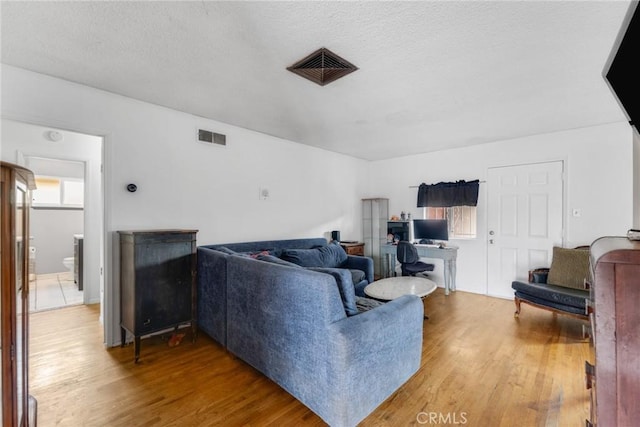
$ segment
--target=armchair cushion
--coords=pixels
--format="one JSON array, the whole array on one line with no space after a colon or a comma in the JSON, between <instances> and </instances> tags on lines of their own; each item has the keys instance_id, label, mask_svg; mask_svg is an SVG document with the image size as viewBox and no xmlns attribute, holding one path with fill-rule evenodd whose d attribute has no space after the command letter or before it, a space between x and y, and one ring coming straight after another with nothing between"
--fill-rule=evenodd
<instances>
[{"instance_id":1,"label":"armchair cushion","mask_svg":"<svg viewBox=\"0 0 640 427\"><path fill-rule=\"evenodd\" d=\"M583 315L585 312L586 299L588 299L588 291L565 287L550 285L542 283L537 283L514 281L511 285L515 292L515 296L523 300L532 302L542 306L554 308L561 311Z\"/></svg>"},{"instance_id":2,"label":"armchair cushion","mask_svg":"<svg viewBox=\"0 0 640 427\"><path fill-rule=\"evenodd\" d=\"M547 284L576 289L585 289L584 282L589 274L589 249L571 249L554 247L552 261L547 280Z\"/></svg>"}]
</instances>

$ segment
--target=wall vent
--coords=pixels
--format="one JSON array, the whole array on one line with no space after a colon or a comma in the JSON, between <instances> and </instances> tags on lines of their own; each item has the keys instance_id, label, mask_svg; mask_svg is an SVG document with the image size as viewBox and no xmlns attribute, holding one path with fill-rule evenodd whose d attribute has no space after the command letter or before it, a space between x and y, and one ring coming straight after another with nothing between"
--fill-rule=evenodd
<instances>
[{"instance_id":1,"label":"wall vent","mask_svg":"<svg viewBox=\"0 0 640 427\"><path fill-rule=\"evenodd\" d=\"M221 145L226 147L226 135L213 132L208 130L198 129L198 140L202 142Z\"/></svg>"},{"instance_id":2,"label":"wall vent","mask_svg":"<svg viewBox=\"0 0 640 427\"><path fill-rule=\"evenodd\" d=\"M316 83L323 86L357 70L357 67L329 50L325 48L321 48L286 69Z\"/></svg>"}]
</instances>

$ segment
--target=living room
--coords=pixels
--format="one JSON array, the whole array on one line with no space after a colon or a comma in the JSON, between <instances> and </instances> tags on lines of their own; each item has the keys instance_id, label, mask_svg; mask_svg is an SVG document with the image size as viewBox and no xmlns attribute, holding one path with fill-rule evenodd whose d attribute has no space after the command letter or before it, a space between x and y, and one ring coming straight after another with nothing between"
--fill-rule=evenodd
<instances>
[{"instance_id":1,"label":"living room","mask_svg":"<svg viewBox=\"0 0 640 427\"><path fill-rule=\"evenodd\" d=\"M86 303L100 303L104 310L104 342L108 347L119 344L119 265L114 255L118 230L175 228L198 229L198 244L328 236L331 230L339 230L344 239L362 239L361 199L372 197L388 197L390 213L410 212L414 218L422 218L422 209L416 207L416 188L421 183L478 179L485 182L490 168L562 160L565 170L562 244L566 247L587 245L602 235L624 235L629 228L640 225L640 197L633 187L640 185L640 144L613 97L602 80L597 99L607 104L607 116L584 126L558 124L554 131L493 139L480 144L377 159L349 155L304 144L276 136L128 97L6 63L2 60L2 161L17 162L16 149L28 154L55 153L58 157L79 158L69 145L74 133L103 136L103 181L102 185L104 241L98 248L105 256L96 258ZM481 183L477 213L477 239L452 241L459 247L457 290L482 295L488 294L487 235L487 186ZM62 141L7 136L24 122L38 135L54 129L63 135ZM197 142L197 129L207 129L226 136L225 147ZM403 140L389 141L389 153L403 147ZM312 84L291 74L297 85ZM628 3L616 7L621 18ZM127 184L136 184L137 192L127 191ZM573 209L580 209L581 216L573 216ZM610 32L612 44L618 30ZM483 103L474 104L480 112Z\"/></svg>"}]
</instances>

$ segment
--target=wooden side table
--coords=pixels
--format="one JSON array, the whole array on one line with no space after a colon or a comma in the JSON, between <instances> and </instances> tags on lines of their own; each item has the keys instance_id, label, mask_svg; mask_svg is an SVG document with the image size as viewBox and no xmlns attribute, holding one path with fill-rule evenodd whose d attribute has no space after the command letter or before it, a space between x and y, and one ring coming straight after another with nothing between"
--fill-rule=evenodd
<instances>
[{"instance_id":1,"label":"wooden side table","mask_svg":"<svg viewBox=\"0 0 640 427\"><path fill-rule=\"evenodd\" d=\"M349 255L364 256L364 243L360 242L350 243L352 242L346 243L348 242L341 242L340 244L347 254Z\"/></svg>"}]
</instances>

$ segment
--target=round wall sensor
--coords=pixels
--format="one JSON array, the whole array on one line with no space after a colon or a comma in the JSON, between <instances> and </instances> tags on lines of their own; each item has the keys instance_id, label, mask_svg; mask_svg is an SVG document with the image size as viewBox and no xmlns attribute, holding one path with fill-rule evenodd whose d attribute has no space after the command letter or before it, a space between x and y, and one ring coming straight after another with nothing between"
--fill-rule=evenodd
<instances>
[{"instance_id":1,"label":"round wall sensor","mask_svg":"<svg viewBox=\"0 0 640 427\"><path fill-rule=\"evenodd\" d=\"M127 187L126 187L129 192L136 192L137 188L137 186L135 184L131 183L132 184L128 184Z\"/></svg>"},{"instance_id":2,"label":"round wall sensor","mask_svg":"<svg viewBox=\"0 0 640 427\"><path fill-rule=\"evenodd\" d=\"M48 138L52 141L57 142L63 139L63 135L59 132L53 130L48 132Z\"/></svg>"}]
</instances>

